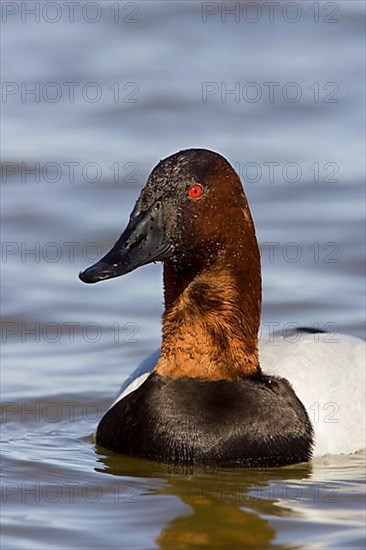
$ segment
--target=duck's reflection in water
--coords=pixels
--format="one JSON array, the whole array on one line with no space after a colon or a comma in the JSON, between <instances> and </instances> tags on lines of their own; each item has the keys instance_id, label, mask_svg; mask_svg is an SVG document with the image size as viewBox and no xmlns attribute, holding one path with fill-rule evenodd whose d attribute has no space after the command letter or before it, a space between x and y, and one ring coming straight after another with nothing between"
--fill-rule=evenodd
<instances>
[{"instance_id":1,"label":"duck's reflection in water","mask_svg":"<svg viewBox=\"0 0 366 550\"><path fill-rule=\"evenodd\" d=\"M101 466L97 468L98 471L130 480L138 485L142 479L145 487L149 487L149 480L159 481L158 486L153 482L147 492L159 495L174 496L191 509L191 513L182 514L180 505L177 507L179 515L162 527L155 542L162 549L202 547L239 548L245 547L266 548L274 541L277 532L266 517L273 516L284 517L292 514L291 500L296 493L296 483L311 478L312 464L303 464L275 469L226 469L170 466L124 456L99 448L98 457Z\"/></svg>"}]
</instances>

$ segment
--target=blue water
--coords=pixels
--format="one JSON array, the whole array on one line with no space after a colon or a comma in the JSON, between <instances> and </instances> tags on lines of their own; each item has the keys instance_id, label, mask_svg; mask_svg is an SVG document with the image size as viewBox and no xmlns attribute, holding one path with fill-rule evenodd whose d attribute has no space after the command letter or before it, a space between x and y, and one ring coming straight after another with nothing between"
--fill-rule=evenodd
<instances>
[{"instance_id":1,"label":"blue water","mask_svg":"<svg viewBox=\"0 0 366 550\"><path fill-rule=\"evenodd\" d=\"M73 23L63 2L39 4L39 22L18 3L2 3L2 50L2 309L3 493L3 549L244 547L315 548L362 548L364 543L364 456L328 457L317 463L266 471L185 471L106 453L94 446L93 434L97 421L123 381L143 357L159 346L162 304L161 265L148 266L120 279L87 288L78 281L77 273L95 261L116 240L151 169L162 158L182 148L206 147L226 156L241 174L254 218L262 254L264 297L262 338L268 338L270 325L284 331L289 324L311 325L364 337L364 277L365 255L364 209L364 4L360 2L294 2L295 7L274 6L273 21L264 2L239 3L233 15L224 12L233 3L169 2L96 3L85 11L85 1L75 8Z\"/></svg>"}]
</instances>

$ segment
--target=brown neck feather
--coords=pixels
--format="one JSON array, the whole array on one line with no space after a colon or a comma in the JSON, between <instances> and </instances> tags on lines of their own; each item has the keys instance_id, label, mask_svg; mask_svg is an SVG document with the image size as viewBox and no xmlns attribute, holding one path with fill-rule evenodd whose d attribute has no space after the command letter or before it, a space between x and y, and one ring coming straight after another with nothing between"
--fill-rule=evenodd
<instances>
[{"instance_id":1,"label":"brown neck feather","mask_svg":"<svg viewBox=\"0 0 366 550\"><path fill-rule=\"evenodd\" d=\"M219 250L213 261L210 253L210 261L202 261L202 254L197 255L201 260L201 264L191 265L189 269L178 264L166 263L164 267L165 311L163 317L163 335L161 356L154 371L161 375L173 378L188 376L209 380L234 380L260 372L258 357L258 335L261 307L261 278L259 253L253 225L249 210L244 213L246 222L242 231L231 232L233 238L225 244L225 249Z\"/></svg>"}]
</instances>

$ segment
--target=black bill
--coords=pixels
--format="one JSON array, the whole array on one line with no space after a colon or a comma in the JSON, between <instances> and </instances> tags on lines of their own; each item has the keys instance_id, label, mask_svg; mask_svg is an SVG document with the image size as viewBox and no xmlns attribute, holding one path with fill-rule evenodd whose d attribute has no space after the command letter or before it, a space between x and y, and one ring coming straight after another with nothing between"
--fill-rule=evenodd
<instances>
[{"instance_id":1,"label":"black bill","mask_svg":"<svg viewBox=\"0 0 366 550\"><path fill-rule=\"evenodd\" d=\"M103 280L117 277L126 274L143 265L156 261L162 261L167 258L170 248L169 243L165 240L163 221L163 209L161 203L158 201L147 210L142 212L133 213L125 230L119 239L108 253L99 261L79 274L79 279L85 283L94 283Z\"/></svg>"}]
</instances>

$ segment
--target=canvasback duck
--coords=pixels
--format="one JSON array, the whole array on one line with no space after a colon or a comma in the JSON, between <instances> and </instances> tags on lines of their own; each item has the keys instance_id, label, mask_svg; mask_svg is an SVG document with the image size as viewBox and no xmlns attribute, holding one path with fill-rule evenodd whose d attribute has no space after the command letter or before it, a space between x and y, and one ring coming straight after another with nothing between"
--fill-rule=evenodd
<instances>
[{"instance_id":1,"label":"canvasback duck","mask_svg":"<svg viewBox=\"0 0 366 550\"><path fill-rule=\"evenodd\" d=\"M170 463L227 466L278 466L310 460L313 456L329 453L353 452L365 446L364 375L365 342L357 338L337 335L335 341L316 340L310 333L294 343L279 337L272 342L258 344L261 310L261 275L260 256L252 217L239 177L227 160L217 153L203 149L189 149L177 153L159 162L152 172L132 212L126 229L110 251L99 261L78 275L83 282L91 283L120 276L151 262L161 261L164 265L164 310L161 350L145 361L125 383L120 394L99 423L96 439L101 446L122 453Z\"/></svg>"}]
</instances>

